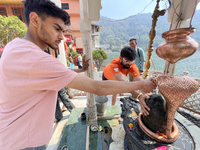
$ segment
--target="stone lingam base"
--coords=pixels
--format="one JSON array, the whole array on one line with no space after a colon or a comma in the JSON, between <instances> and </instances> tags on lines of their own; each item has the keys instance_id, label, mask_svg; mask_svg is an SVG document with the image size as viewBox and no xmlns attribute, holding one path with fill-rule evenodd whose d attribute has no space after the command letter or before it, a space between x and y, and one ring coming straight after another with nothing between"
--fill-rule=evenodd
<instances>
[{"instance_id":1,"label":"stone lingam base","mask_svg":"<svg viewBox=\"0 0 200 150\"><path fill-rule=\"evenodd\" d=\"M158 135L150 130L150 129L147 128L143 122L142 114L141 112L138 116L138 122L140 127L145 133L146 134L153 139L154 139L159 142L170 143L171 143L177 140L179 135L179 131L178 127L174 121L172 128L173 126L173 130L171 134L173 138L167 138L160 135Z\"/></svg>"},{"instance_id":2,"label":"stone lingam base","mask_svg":"<svg viewBox=\"0 0 200 150\"><path fill-rule=\"evenodd\" d=\"M159 147L164 146L168 147L168 148L176 150L176 149L185 150L199 150L200 148L199 141L198 143L188 130L186 126L183 122L179 122L176 118L174 121L177 126L179 130L179 136L177 140L171 143L167 143L159 142L153 139L146 134L145 133L140 127L138 121L138 117L133 117L131 116L133 109L138 114L140 113L139 104L135 103L133 99L129 98L121 98L120 100L123 104L121 105L122 109L122 113L121 117L123 118L123 124L126 135L124 141L124 149L127 150L155 150ZM132 130L130 130L129 125L132 122L133 126Z\"/></svg>"}]
</instances>

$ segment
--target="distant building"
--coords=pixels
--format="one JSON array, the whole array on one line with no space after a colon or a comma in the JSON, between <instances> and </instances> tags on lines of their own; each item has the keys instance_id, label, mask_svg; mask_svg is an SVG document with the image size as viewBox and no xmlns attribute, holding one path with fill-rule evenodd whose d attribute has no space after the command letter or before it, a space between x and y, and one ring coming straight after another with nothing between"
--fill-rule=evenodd
<instances>
[{"instance_id":1,"label":"distant building","mask_svg":"<svg viewBox=\"0 0 200 150\"><path fill-rule=\"evenodd\" d=\"M78 52L83 51L82 40L82 35L80 29L79 20L80 22L80 7L79 0L61 0L62 9L64 9L70 16L71 24L68 28L65 33L65 35L69 40L69 36L73 42L75 42L76 47L76 51ZM101 26L93 24L91 26L92 31L93 49L97 49L100 48L100 43L99 45L100 38Z\"/></svg>"},{"instance_id":2,"label":"distant building","mask_svg":"<svg viewBox=\"0 0 200 150\"><path fill-rule=\"evenodd\" d=\"M93 50L98 49L102 48L100 46L100 35L102 27L102 26L94 24L92 24L92 37L93 45L92 43L93 47Z\"/></svg>"},{"instance_id":3,"label":"distant building","mask_svg":"<svg viewBox=\"0 0 200 150\"><path fill-rule=\"evenodd\" d=\"M112 53L112 50L109 50L106 52L111 53Z\"/></svg>"},{"instance_id":4,"label":"distant building","mask_svg":"<svg viewBox=\"0 0 200 150\"><path fill-rule=\"evenodd\" d=\"M80 9L79 0L61 0L61 8L65 10L70 16L71 25L69 26L68 27L65 33L64 32L67 42L72 42L76 47L76 51L79 52L83 51L82 40L82 35L80 29L79 20L80 22ZM24 11L23 0L0 0L0 15L9 16L15 15L16 16L22 21L25 22L25 20L23 12ZM93 50L101 48L99 43L100 39L100 34L102 26L101 26L93 24L91 26L92 33L92 37L93 43L92 41Z\"/></svg>"},{"instance_id":5,"label":"distant building","mask_svg":"<svg viewBox=\"0 0 200 150\"><path fill-rule=\"evenodd\" d=\"M6 16L10 16L14 15L18 17L21 21L25 22L24 16L23 12L24 8L22 1L23 0L0 0L0 15Z\"/></svg>"}]
</instances>

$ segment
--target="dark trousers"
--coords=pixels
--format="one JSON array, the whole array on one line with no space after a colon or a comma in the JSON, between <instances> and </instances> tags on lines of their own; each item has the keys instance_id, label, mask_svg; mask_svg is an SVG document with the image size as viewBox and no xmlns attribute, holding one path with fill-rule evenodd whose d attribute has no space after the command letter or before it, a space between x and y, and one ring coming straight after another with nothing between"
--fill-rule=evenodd
<instances>
[{"instance_id":1,"label":"dark trousers","mask_svg":"<svg viewBox=\"0 0 200 150\"><path fill-rule=\"evenodd\" d=\"M83 68L80 64L78 60L76 63L78 67L78 69L82 69Z\"/></svg>"},{"instance_id":2,"label":"dark trousers","mask_svg":"<svg viewBox=\"0 0 200 150\"><path fill-rule=\"evenodd\" d=\"M63 105L67 108L70 113L74 107L75 109L75 107L71 101L70 100L66 93L66 89L65 87L60 90L58 92L57 104L56 105L55 117L58 121L62 119L63 117L61 109L59 103L59 99L62 101Z\"/></svg>"},{"instance_id":3,"label":"dark trousers","mask_svg":"<svg viewBox=\"0 0 200 150\"><path fill-rule=\"evenodd\" d=\"M102 75L102 80L108 80L107 77L106 79L103 73Z\"/></svg>"},{"instance_id":4,"label":"dark trousers","mask_svg":"<svg viewBox=\"0 0 200 150\"><path fill-rule=\"evenodd\" d=\"M78 69L81 69L84 68L80 65L78 65Z\"/></svg>"}]
</instances>

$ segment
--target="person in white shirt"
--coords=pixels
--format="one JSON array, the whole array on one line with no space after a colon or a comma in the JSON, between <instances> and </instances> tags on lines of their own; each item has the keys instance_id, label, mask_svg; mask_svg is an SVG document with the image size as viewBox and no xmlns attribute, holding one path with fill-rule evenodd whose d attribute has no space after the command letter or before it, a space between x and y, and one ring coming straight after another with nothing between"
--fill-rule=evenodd
<instances>
[{"instance_id":1,"label":"person in white shirt","mask_svg":"<svg viewBox=\"0 0 200 150\"><path fill-rule=\"evenodd\" d=\"M82 62L82 58L83 52L80 52L80 55L78 57L78 68L81 69L82 69L83 65Z\"/></svg>"}]
</instances>

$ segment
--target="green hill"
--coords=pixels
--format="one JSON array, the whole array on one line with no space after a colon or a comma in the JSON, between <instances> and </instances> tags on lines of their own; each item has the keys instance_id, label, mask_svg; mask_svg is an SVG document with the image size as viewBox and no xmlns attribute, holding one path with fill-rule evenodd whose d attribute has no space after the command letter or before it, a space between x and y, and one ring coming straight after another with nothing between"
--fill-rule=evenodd
<instances>
[{"instance_id":1,"label":"green hill","mask_svg":"<svg viewBox=\"0 0 200 150\"><path fill-rule=\"evenodd\" d=\"M105 21L106 20L112 20L112 19L101 16L100 22L94 23L102 26L102 29L100 37L100 44L103 45L109 44L111 48L113 51L112 47L114 47L118 46L118 50L117 47L116 50L119 51L121 46L122 47L128 44L128 40L132 37L138 38L137 39L138 46L142 47L143 49L147 49L149 41L149 32L151 28L152 22L152 14L148 13L144 13L146 14L140 14L132 18L131 18L125 20L113 22ZM164 16L160 16L158 19L156 29L157 32L154 41L154 47L156 47L164 40L161 36L162 33L169 30L170 24L167 20L167 12ZM191 35L191 37L197 41L199 44L200 42L200 20L197 18L200 18L200 10L197 10L193 18L192 22L192 26L197 28L196 32Z\"/></svg>"}]
</instances>

